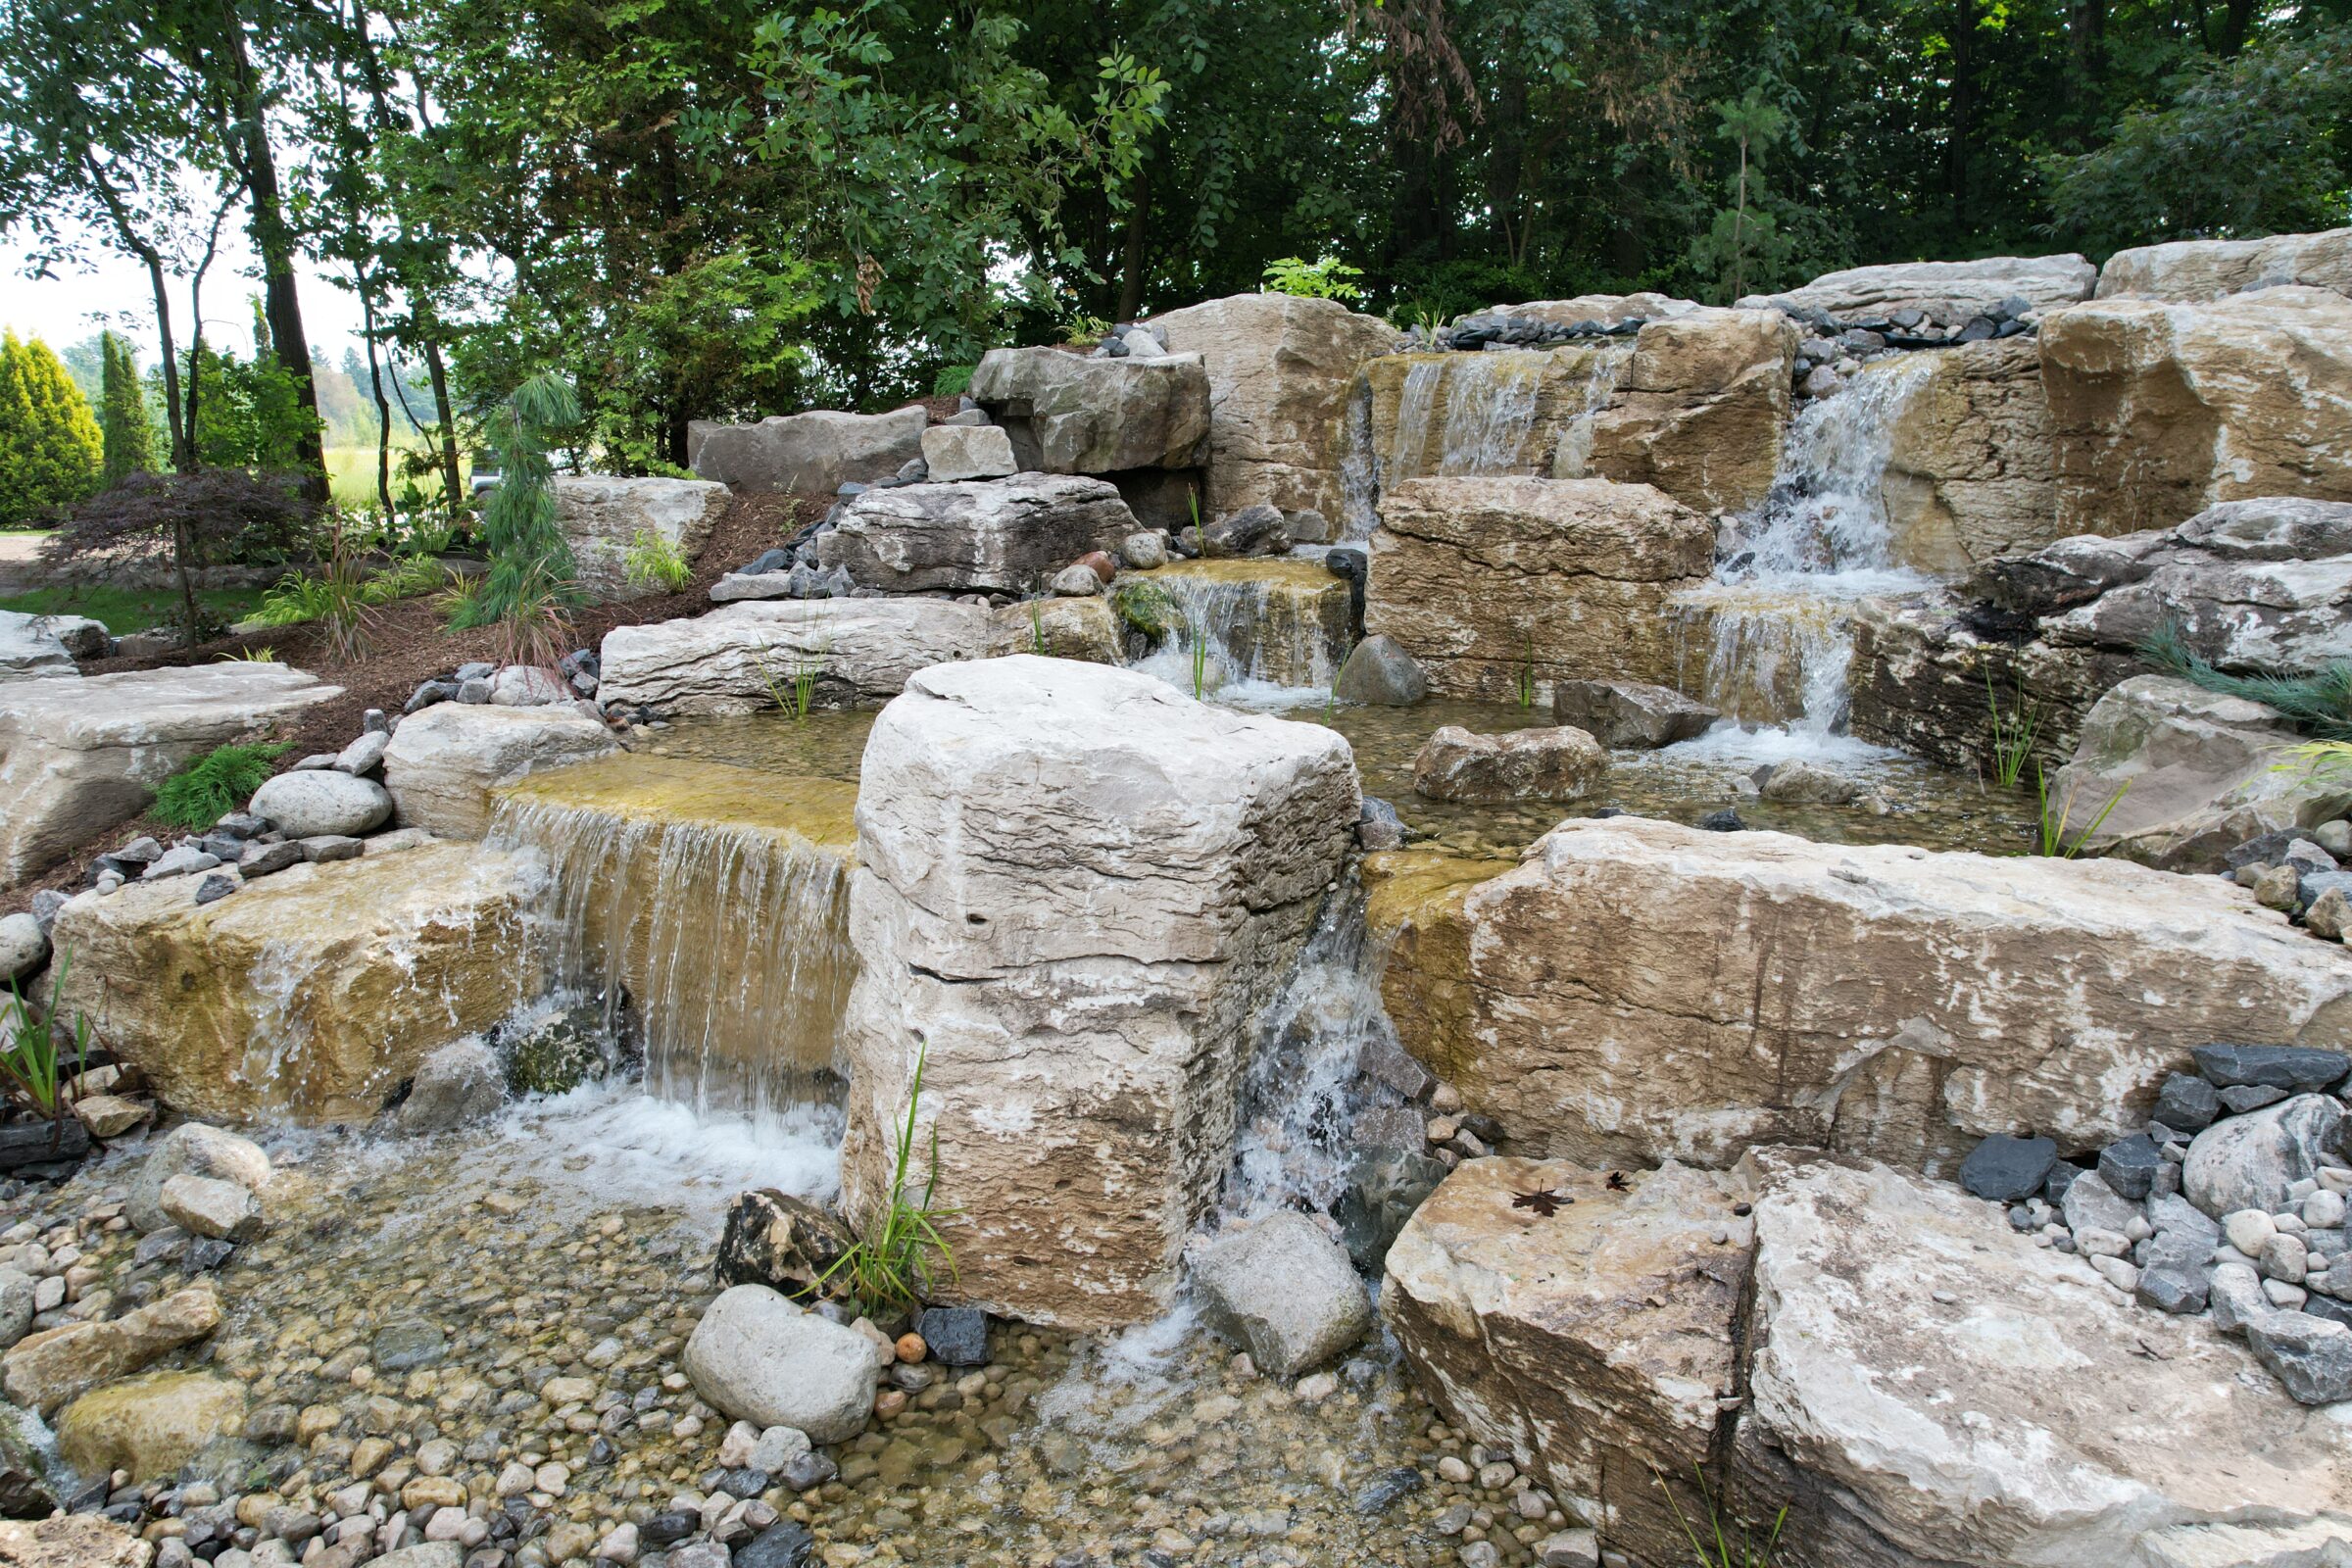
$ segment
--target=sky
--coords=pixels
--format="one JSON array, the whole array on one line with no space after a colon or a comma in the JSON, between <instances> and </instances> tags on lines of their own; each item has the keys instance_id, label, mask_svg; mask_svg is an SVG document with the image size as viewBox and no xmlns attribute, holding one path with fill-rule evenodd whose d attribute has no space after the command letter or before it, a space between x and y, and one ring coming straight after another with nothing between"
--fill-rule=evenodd
<instances>
[{"instance_id":1,"label":"sky","mask_svg":"<svg viewBox=\"0 0 2352 1568\"><path fill-rule=\"evenodd\" d=\"M150 283L142 266L96 244L82 248L97 267L89 271L66 265L55 278L35 279L24 276L24 248L0 238L0 323L24 337L39 337L60 350L110 326L135 341L143 364L156 363L157 343ZM220 257L207 275L203 298L208 339L243 354L251 351L251 298L259 294L258 265L241 229L224 231ZM361 317L357 296L306 270L298 270L297 285L310 343L339 364L346 346L358 345ZM170 281L175 338L184 347L190 336L184 280Z\"/></svg>"}]
</instances>

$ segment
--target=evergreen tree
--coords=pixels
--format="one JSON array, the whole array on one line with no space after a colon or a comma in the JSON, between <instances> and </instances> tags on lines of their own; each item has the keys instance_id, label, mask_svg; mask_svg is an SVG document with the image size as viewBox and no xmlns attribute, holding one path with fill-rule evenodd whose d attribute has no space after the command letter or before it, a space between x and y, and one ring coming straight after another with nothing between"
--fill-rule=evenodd
<instances>
[{"instance_id":1,"label":"evergreen tree","mask_svg":"<svg viewBox=\"0 0 2352 1568\"><path fill-rule=\"evenodd\" d=\"M102 436L87 403L55 354L40 339L24 342L12 330L0 335L0 527L45 524L96 488L102 462Z\"/></svg>"},{"instance_id":2,"label":"evergreen tree","mask_svg":"<svg viewBox=\"0 0 2352 1568\"><path fill-rule=\"evenodd\" d=\"M99 417L103 441L103 483L110 488L131 473L155 469L153 435L143 389L129 342L109 331L102 336L103 387Z\"/></svg>"}]
</instances>

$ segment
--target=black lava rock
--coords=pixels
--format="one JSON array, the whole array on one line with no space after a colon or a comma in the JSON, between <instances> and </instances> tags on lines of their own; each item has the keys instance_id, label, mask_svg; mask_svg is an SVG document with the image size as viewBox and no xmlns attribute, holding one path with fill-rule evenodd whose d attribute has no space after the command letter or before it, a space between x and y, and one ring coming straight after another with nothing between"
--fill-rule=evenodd
<instances>
[{"instance_id":1,"label":"black lava rock","mask_svg":"<svg viewBox=\"0 0 2352 1568\"><path fill-rule=\"evenodd\" d=\"M924 1309L916 1319L916 1331L925 1343L932 1357L948 1366L985 1366L989 1360L987 1312L975 1307L932 1307Z\"/></svg>"},{"instance_id":2,"label":"black lava rock","mask_svg":"<svg viewBox=\"0 0 2352 1568\"><path fill-rule=\"evenodd\" d=\"M806 1528L792 1521L779 1521L735 1549L732 1560L733 1568L804 1568L813 1550L813 1537Z\"/></svg>"},{"instance_id":3,"label":"black lava rock","mask_svg":"<svg viewBox=\"0 0 2352 1568\"><path fill-rule=\"evenodd\" d=\"M1715 832L1740 832L1745 830L1745 825L1735 810L1728 808L1701 817L1694 825L1699 830Z\"/></svg>"},{"instance_id":4,"label":"black lava rock","mask_svg":"<svg viewBox=\"0 0 2352 1568\"><path fill-rule=\"evenodd\" d=\"M2098 1172L2107 1185L2121 1197L2134 1201L2144 1200L2153 1187L2158 1168L2165 1163L2158 1146L2146 1134L2138 1134L2109 1146L2101 1151L2098 1161Z\"/></svg>"},{"instance_id":5,"label":"black lava rock","mask_svg":"<svg viewBox=\"0 0 2352 1568\"><path fill-rule=\"evenodd\" d=\"M639 1526L639 1537L642 1544L658 1547L666 1546L686 1538L701 1528L700 1514L684 1510L671 1510L656 1515Z\"/></svg>"},{"instance_id":6,"label":"black lava rock","mask_svg":"<svg viewBox=\"0 0 2352 1568\"><path fill-rule=\"evenodd\" d=\"M1382 1473L1358 1492L1354 1501L1354 1509L1360 1515L1370 1516L1383 1513L1398 1499L1422 1489L1426 1482L1419 1471L1411 1466L1400 1466Z\"/></svg>"},{"instance_id":7,"label":"black lava rock","mask_svg":"<svg viewBox=\"0 0 2352 1568\"><path fill-rule=\"evenodd\" d=\"M2202 1078L2186 1074L2175 1073L2168 1076L2160 1092L2154 1114L2156 1120L2185 1133L2192 1133L2207 1127L2221 1112L2221 1101L2211 1084Z\"/></svg>"},{"instance_id":8,"label":"black lava rock","mask_svg":"<svg viewBox=\"0 0 2352 1568\"><path fill-rule=\"evenodd\" d=\"M2065 1161L2054 1163L2045 1181L2042 1192L2045 1200L2053 1204L2061 1203L2074 1183L2086 1172L2082 1167Z\"/></svg>"},{"instance_id":9,"label":"black lava rock","mask_svg":"<svg viewBox=\"0 0 2352 1568\"><path fill-rule=\"evenodd\" d=\"M1958 1177L1962 1186L1977 1197L2003 1202L2015 1202L2038 1194L2057 1157L2056 1144L2045 1138L2022 1139L1998 1135L1983 1140L1963 1161Z\"/></svg>"},{"instance_id":10,"label":"black lava rock","mask_svg":"<svg viewBox=\"0 0 2352 1568\"><path fill-rule=\"evenodd\" d=\"M2245 1086L2270 1086L2295 1093L2319 1090L2342 1079L2352 1070L2352 1055L2336 1051L2281 1046L2216 1045L2196 1048L2193 1054L2200 1073L2217 1087Z\"/></svg>"},{"instance_id":11,"label":"black lava rock","mask_svg":"<svg viewBox=\"0 0 2352 1568\"><path fill-rule=\"evenodd\" d=\"M794 553L780 548L767 550L740 569L742 574L753 575L766 574L778 571L789 570L794 561Z\"/></svg>"}]
</instances>

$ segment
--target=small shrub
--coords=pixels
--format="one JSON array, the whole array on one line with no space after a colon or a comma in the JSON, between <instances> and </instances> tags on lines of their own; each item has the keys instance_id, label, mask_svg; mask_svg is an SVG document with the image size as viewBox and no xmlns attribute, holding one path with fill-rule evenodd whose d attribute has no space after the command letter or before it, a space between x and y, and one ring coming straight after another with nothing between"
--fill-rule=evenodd
<instances>
[{"instance_id":1,"label":"small shrub","mask_svg":"<svg viewBox=\"0 0 2352 1568\"><path fill-rule=\"evenodd\" d=\"M638 529L625 551L623 561L625 578L632 586L650 588L672 594L682 591L692 579L693 567L679 547L651 528Z\"/></svg>"},{"instance_id":2,"label":"small shrub","mask_svg":"<svg viewBox=\"0 0 2352 1568\"><path fill-rule=\"evenodd\" d=\"M951 1285L957 1277L952 1250L936 1223L959 1211L934 1209L937 1178L937 1134L932 1129L929 1171L918 1197L910 1194L909 1181L927 1045L919 1048L904 1116L897 1129L890 1191L883 1208L864 1232L818 1279L819 1287L837 1286L853 1297L876 1320L919 1306L942 1277Z\"/></svg>"},{"instance_id":3,"label":"small shrub","mask_svg":"<svg viewBox=\"0 0 2352 1568\"><path fill-rule=\"evenodd\" d=\"M1363 276L1361 269L1346 265L1336 257L1326 255L1311 264L1296 256L1274 260L1263 270L1264 292L1305 297L1341 300L1357 300L1363 298L1363 290L1349 279Z\"/></svg>"},{"instance_id":4,"label":"small shrub","mask_svg":"<svg viewBox=\"0 0 2352 1568\"><path fill-rule=\"evenodd\" d=\"M67 1110L60 1092L63 1077L64 1054L59 1051L51 1019L37 1014L12 979L6 1001L0 1004L0 1080L9 1095L25 1107L46 1119L60 1121ZM87 1016L75 1013L74 1032L76 1075L87 1070L91 1029ZM70 951L60 954L54 983L61 992L73 963Z\"/></svg>"},{"instance_id":5,"label":"small shrub","mask_svg":"<svg viewBox=\"0 0 2352 1568\"><path fill-rule=\"evenodd\" d=\"M159 787L153 813L170 825L191 831L206 829L246 801L270 777L273 762L289 749L288 743L231 743L214 749L172 774Z\"/></svg>"},{"instance_id":6,"label":"small shrub","mask_svg":"<svg viewBox=\"0 0 2352 1568\"><path fill-rule=\"evenodd\" d=\"M977 368L976 365L955 365L942 368L935 376L932 392L933 397L959 396L967 392Z\"/></svg>"}]
</instances>

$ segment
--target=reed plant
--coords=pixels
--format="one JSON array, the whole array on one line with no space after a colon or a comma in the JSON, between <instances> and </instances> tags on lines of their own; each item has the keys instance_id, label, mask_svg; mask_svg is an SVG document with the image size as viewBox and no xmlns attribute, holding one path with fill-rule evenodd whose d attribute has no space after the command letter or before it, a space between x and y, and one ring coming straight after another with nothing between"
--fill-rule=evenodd
<instances>
[{"instance_id":1,"label":"reed plant","mask_svg":"<svg viewBox=\"0 0 2352 1568\"><path fill-rule=\"evenodd\" d=\"M887 1197L862 1234L819 1277L818 1286L840 1290L853 1298L868 1316L877 1319L909 1311L922 1304L942 1283L952 1286L958 1277L952 1249L938 1225L960 1210L935 1207L938 1173L937 1125L930 1132L928 1169L918 1194L912 1186L912 1155L916 1145L920 1094L927 1061L927 1044L918 1048L905 1110L896 1127L890 1187Z\"/></svg>"},{"instance_id":2,"label":"reed plant","mask_svg":"<svg viewBox=\"0 0 2352 1568\"><path fill-rule=\"evenodd\" d=\"M38 1014L12 979L5 1002L0 1002L0 1086L24 1107L53 1122L62 1120L67 1108L63 1093L66 1056L59 1048L51 1020ZM86 1015L76 1013L73 1032L74 1079L86 1074L91 1031ZM62 994L73 963L69 950L59 955L53 994Z\"/></svg>"},{"instance_id":3,"label":"reed plant","mask_svg":"<svg viewBox=\"0 0 2352 1568\"><path fill-rule=\"evenodd\" d=\"M2047 710L2029 696L2022 665L2015 672L2015 705L2005 713L1989 666L1984 672L1991 736L1992 778L2003 788L2017 788L2027 765L2032 759L2033 747L2046 717Z\"/></svg>"},{"instance_id":4,"label":"reed plant","mask_svg":"<svg viewBox=\"0 0 2352 1568\"><path fill-rule=\"evenodd\" d=\"M2075 858L2129 791L2129 780L2111 796L2090 822L2070 840L2068 832L2080 783L2080 779L2070 782L2064 799L2053 811L2049 783L2038 764L2035 769L2038 815L2036 853L2044 858Z\"/></svg>"},{"instance_id":5,"label":"reed plant","mask_svg":"<svg viewBox=\"0 0 2352 1568\"><path fill-rule=\"evenodd\" d=\"M1703 1533L1684 1512L1673 1489L1653 1470L1653 1478L1667 1496L1673 1515L1696 1560L1697 1568L1771 1568L1779 1537L1787 1519L1788 1507L1780 1509L1760 1544L1751 1531L1736 1526L1728 1531L1721 1506L1708 1486L1702 1469L1693 1466L1701 1505L1705 1513Z\"/></svg>"}]
</instances>

